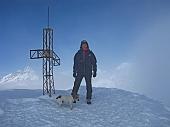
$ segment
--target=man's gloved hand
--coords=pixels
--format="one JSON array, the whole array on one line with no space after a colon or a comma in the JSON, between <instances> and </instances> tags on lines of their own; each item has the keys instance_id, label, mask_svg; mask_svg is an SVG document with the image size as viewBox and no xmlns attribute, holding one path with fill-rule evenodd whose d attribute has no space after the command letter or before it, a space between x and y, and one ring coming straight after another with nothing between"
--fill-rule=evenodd
<instances>
[{"instance_id":1,"label":"man's gloved hand","mask_svg":"<svg viewBox=\"0 0 170 127\"><path fill-rule=\"evenodd\" d=\"M73 77L76 78L77 76L76 72L73 72Z\"/></svg>"},{"instance_id":2,"label":"man's gloved hand","mask_svg":"<svg viewBox=\"0 0 170 127\"><path fill-rule=\"evenodd\" d=\"M93 72L93 77L96 77L96 71Z\"/></svg>"}]
</instances>

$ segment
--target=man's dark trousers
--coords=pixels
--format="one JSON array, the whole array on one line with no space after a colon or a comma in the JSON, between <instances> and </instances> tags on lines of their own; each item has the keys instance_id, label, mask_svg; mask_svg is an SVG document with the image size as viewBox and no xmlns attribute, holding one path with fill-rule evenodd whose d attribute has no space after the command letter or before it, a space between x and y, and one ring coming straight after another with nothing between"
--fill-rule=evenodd
<instances>
[{"instance_id":1,"label":"man's dark trousers","mask_svg":"<svg viewBox=\"0 0 170 127\"><path fill-rule=\"evenodd\" d=\"M92 76L90 75L86 75L78 74L75 78L73 90L72 91L72 95L75 96L76 96L80 86L81 82L84 76L85 79L86 85L87 94L86 95L86 99L91 99L92 95L92 85L91 80Z\"/></svg>"}]
</instances>

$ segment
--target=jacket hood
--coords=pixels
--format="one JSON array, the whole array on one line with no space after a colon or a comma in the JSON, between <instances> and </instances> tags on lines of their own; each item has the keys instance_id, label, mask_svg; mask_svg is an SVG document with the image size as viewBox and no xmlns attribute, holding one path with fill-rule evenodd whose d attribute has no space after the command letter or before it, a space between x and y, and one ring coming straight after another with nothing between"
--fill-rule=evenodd
<instances>
[{"instance_id":1,"label":"jacket hood","mask_svg":"<svg viewBox=\"0 0 170 127\"><path fill-rule=\"evenodd\" d=\"M85 44L87 44L87 48L89 49L89 46L87 41L86 40L82 40L81 42L80 49L82 49L82 45Z\"/></svg>"}]
</instances>

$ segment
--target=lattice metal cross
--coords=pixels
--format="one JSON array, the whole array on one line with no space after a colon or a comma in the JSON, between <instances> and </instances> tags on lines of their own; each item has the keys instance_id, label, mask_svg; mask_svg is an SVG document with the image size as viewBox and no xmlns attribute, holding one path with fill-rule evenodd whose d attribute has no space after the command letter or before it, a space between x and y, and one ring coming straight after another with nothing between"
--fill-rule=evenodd
<instances>
[{"instance_id":1,"label":"lattice metal cross","mask_svg":"<svg viewBox=\"0 0 170 127\"><path fill-rule=\"evenodd\" d=\"M30 50L30 59L36 59L43 58L43 95L47 94L46 93L50 95L48 96L52 96L52 94L55 94L54 80L53 71L53 66L59 66L60 64L60 59L57 55L53 50L53 29L51 28L49 28L49 18L48 20L48 27L43 29L43 49ZM48 9L48 19L49 17L49 7Z\"/></svg>"}]
</instances>

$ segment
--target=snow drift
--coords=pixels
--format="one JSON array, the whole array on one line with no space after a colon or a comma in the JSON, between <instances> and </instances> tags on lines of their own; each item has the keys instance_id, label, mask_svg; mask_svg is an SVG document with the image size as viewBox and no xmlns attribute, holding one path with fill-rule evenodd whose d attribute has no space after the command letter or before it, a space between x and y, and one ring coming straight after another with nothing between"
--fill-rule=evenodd
<instances>
[{"instance_id":1,"label":"snow drift","mask_svg":"<svg viewBox=\"0 0 170 127\"><path fill-rule=\"evenodd\" d=\"M151 99L139 94L117 89L105 88L93 88L93 97L91 105L87 105L85 99L85 94L86 92L85 87L81 87L79 92L80 96L80 101L75 104L72 111L67 105L60 107L57 104L54 98L59 94L64 95L69 95L72 90L62 91L56 91L56 95L51 98L47 96L41 96L41 90L12 90L0 91L0 109L4 112L0 114L1 127L12 127L10 126L23 127L69 127L73 126L78 127L101 127L105 126L110 127L169 127L170 123L170 109L159 102Z\"/></svg>"}]
</instances>

